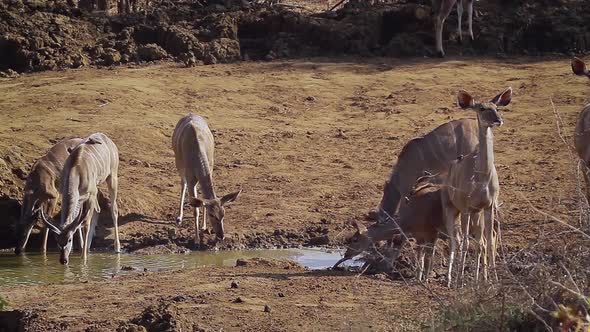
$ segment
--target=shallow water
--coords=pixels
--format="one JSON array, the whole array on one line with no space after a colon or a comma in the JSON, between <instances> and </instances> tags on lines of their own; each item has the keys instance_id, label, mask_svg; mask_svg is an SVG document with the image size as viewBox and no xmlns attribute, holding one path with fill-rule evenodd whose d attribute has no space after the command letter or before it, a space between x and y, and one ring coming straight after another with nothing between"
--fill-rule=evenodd
<instances>
[{"instance_id":1,"label":"shallow water","mask_svg":"<svg viewBox=\"0 0 590 332\"><path fill-rule=\"evenodd\" d=\"M91 253L88 257L87 264L83 264L80 256L76 252L70 256L70 262L68 266L62 266L59 262L59 253L30 253L20 256L16 256L11 253L0 253L0 286L4 286L16 284L37 284L63 282L74 282L82 280L93 280L109 278L115 275L121 275L140 270L156 271L184 269L205 266L233 266L238 258L249 258L258 257L282 259L288 259L302 264L310 269L324 269L333 265L342 255L340 251L334 250L327 251L320 249L287 249L283 250L254 250L207 252L193 252L186 254L145 255L105 253Z\"/></svg>"}]
</instances>

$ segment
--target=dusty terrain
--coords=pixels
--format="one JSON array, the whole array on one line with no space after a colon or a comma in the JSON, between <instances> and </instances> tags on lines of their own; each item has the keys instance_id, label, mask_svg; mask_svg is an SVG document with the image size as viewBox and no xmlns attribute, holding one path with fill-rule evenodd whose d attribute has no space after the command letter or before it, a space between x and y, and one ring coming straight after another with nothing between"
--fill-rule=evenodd
<instances>
[{"instance_id":1,"label":"dusty terrain","mask_svg":"<svg viewBox=\"0 0 590 332\"><path fill-rule=\"evenodd\" d=\"M22 175L55 140L101 131L109 135L120 148L120 228L123 247L129 250L160 245L172 248L190 245L192 213L186 210L185 225L175 232L173 222L178 210L180 181L175 171L170 137L177 119L191 111L207 117L216 139L215 187L220 195L242 187L243 193L226 214L227 248L310 244L341 245L352 219L361 219L379 203L382 185L404 143L451 119L475 116L454 106L456 90L465 89L486 99L510 85L514 90L513 103L502 112L506 124L495 131L496 163L501 185L501 218L505 250L512 251L529 246L544 234L563 229L532 210L533 206L570 221L579 214L575 159L559 135L551 99L564 122L563 135L568 144L579 110L587 100L588 79L572 76L568 58L495 59L465 58L441 60L341 59L316 58L298 61L228 64L184 69L173 63L144 67L120 67L109 70L88 69L38 73L0 81L0 189L6 196L2 206L10 206L22 193ZM37 311L30 329L81 330L108 330L139 315L150 305L171 305L180 324L215 330L359 330L420 330L431 313L423 308L433 301L423 287L336 272L308 272L296 269L250 267L162 273L74 285L0 288L13 309L49 309ZM110 219L104 216L96 247L112 247ZM228 284L239 277L240 287L231 291ZM4 226L14 221L3 214ZM246 303L231 303L240 295ZM272 308L269 314L262 310L266 303ZM96 288L109 290L97 296Z\"/></svg>"}]
</instances>

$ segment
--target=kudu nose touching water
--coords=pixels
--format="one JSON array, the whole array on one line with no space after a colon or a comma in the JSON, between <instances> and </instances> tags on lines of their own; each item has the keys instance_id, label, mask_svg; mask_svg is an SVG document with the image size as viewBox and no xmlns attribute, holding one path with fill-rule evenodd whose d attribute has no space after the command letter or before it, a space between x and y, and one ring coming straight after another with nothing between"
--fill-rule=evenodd
<instances>
[{"instance_id":1,"label":"kudu nose touching water","mask_svg":"<svg viewBox=\"0 0 590 332\"><path fill-rule=\"evenodd\" d=\"M493 212L481 207L495 207L497 199L497 177L493 163L493 151L491 127L502 124L502 120L497 111L497 106L508 105L513 91L509 88L486 103L479 103L464 91L458 92L458 103L460 107L474 109L477 113L477 121L464 119L447 123L437 128L423 137L412 140L405 145L392 172L390 179L386 182L378 214L379 220L385 222L367 229L357 224L357 231L350 241L350 247L346 254L335 266L355 256L376 242L388 239L395 233L402 231L409 237L414 237L414 232L420 235L416 238L420 249L420 277L423 271L424 246L419 243L434 243L438 236L432 235L426 240L425 234L436 234L443 229L440 222L444 219L444 230L450 242L448 281L449 287L452 279L451 275L457 238L460 233L456 231L459 215L461 215L461 226L463 238L461 270L463 270L467 252L469 235L475 236L478 241L478 271L482 247L486 245L494 263L495 256L495 243L493 221ZM426 172L435 173L434 180L438 189L429 189L429 195L443 195L436 200L428 199L414 193L415 202L408 196L422 180L418 178ZM485 220L490 227L483 226L479 219L482 209L486 214ZM487 257L484 253L484 274L487 278ZM439 210L429 208L428 204L443 205ZM484 175L488 176L488 187L483 186L483 180ZM488 241L484 242L482 234L485 230ZM396 218L394 214L399 209L400 217ZM431 188L435 183L423 188Z\"/></svg>"},{"instance_id":2,"label":"kudu nose touching water","mask_svg":"<svg viewBox=\"0 0 590 332\"><path fill-rule=\"evenodd\" d=\"M588 203L590 203L590 104L587 104L579 114L574 134L574 143L575 149L579 157L583 162L583 173L586 184L586 188L585 193ZM590 78L590 74L585 63L580 59L574 57L571 63L572 70L576 75L583 76Z\"/></svg>"},{"instance_id":3,"label":"kudu nose touching water","mask_svg":"<svg viewBox=\"0 0 590 332\"><path fill-rule=\"evenodd\" d=\"M68 149L72 149L81 143L83 139L77 138L73 138L58 142L44 155L36 161L27 177L24 189L24 194L20 218L16 226L17 243L15 249L15 254L20 254L25 248L27 244L32 230L37 220L39 211L43 210L46 215L53 216L58 201L60 197L60 192L61 174L64 164L70 153ZM46 252L49 228L45 227L43 231L42 251Z\"/></svg>"},{"instance_id":4,"label":"kudu nose touching water","mask_svg":"<svg viewBox=\"0 0 590 332\"><path fill-rule=\"evenodd\" d=\"M402 243L392 259L394 262L407 238L414 238L418 246L418 265L419 271L418 280L427 280L431 269L431 264L435 248L435 244L440 232L444 232L444 224L440 190L440 186L429 183L425 185L417 184L416 188L407 199L407 204L401 209L399 215L384 223L376 223L368 228L357 222L353 223L357 230L351 239L343 258L334 265L334 269L345 261L350 259L366 251L378 242L392 239L396 235L402 235Z\"/></svg>"},{"instance_id":5,"label":"kudu nose touching water","mask_svg":"<svg viewBox=\"0 0 590 332\"><path fill-rule=\"evenodd\" d=\"M185 195L188 187L191 199L189 203L194 209L195 237L195 247L201 243L200 231L206 229L207 215L211 221L213 229L218 239L223 240L225 236L223 223L225 214L224 205L234 201L240 194L242 190L218 198L214 190L213 178L214 154L214 138L205 119L197 115L189 114L179 120L173 133L172 142L172 147L174 151L176 167L181 177L181 192L179 214L176 221L179 226L182 222ZM202 228L199 224L199 210L202 206L204 210ZM197 184L200 188L204 199L197 198Z\"/></svg>"},{"instance_id":6,"label":"kudu nose touching water","mask_svg":"<svg viewBox=\"0 0 590 332\"><path fill-rule=\"evenodd\" d=\"M49 220L41 209L42 218L46 225L54 232L60 251L60 263L67 264L72 247L72 234L83 225L84 233L83 259L86 261L92 238L92 230L97 221L100 210L97 197L99 185L106 181L108 187L112 218L114 225L115 241L114 246L115 252L120 252L120 245L117 220L118 216L117 197L119 156L117 147L111 139L102 133L95 133L84 139L82 143L73 149L66 161L62 173L61 191L62 199L62 210L60 222L56 223Z\"/></svg>"}]
</instances>

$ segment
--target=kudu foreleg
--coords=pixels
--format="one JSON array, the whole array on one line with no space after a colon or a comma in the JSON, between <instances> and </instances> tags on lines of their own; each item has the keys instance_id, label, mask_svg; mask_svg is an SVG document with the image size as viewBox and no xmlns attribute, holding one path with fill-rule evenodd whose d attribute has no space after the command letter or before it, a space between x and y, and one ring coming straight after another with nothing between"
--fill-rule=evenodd
<instances>
[{"instance_id":1,"label":"kudu foreleg","mask_svg":"<svg viewBox=\"0 0 590 332\"><path fill-rule=\"evenodd\" d=\"M111 208L111 215L114 226L115 239L114 242L114 248L116 253L121 253L121 248L119 236L118 223L118 209L117 200L118 180L117 173L113 173L108 179L107 177L107 181L109 192L109 196Z\"/></svg>"},{"instance_id":2,"label":"kudu foreleg","mask_svg":"<svg viewBox=\"0 0 590 332\"><path fill-rule=\"evenodd\" d=\"M184 208L184 202L187 189L187 182L185 178L183 177L181 181L181 195L180 200L179 215L176 219L176 223L179 227L182 224Z\"/></svg>"}]
</instances>

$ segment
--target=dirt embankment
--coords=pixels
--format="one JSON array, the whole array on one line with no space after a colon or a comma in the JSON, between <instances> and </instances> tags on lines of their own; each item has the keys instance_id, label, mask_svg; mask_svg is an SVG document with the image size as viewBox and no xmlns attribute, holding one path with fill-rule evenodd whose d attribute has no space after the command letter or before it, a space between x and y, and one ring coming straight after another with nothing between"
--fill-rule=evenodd
<instances>
[{"instance_id":1,"label":"dirt embankment","mask_svg":"<svg viewBox=\"0 0 590 332\"><path fill-rule=\"evenodd\" d=\"M270 7L239 0L191 1L158 1L139 12L120 16L110 16L69 7L64 1L24 2L20 0L11 0L0 3L0 71L11 69L19 72L73 68L91 65L106 66L127 63L174 59L189 65L210 64L237 61L243 59L270 59L308 56L352 54L390 56L431 56L434 44L430 6L419 3L401 3L373 6L368 6L362 2L350 2L338 11L312 14L296 12L281 6ZM456 46L456 15L453 11L447 22L445 37L448 54L525 54L586 52L590 49L590 27L586 24L590 19L586 1L578 0L512 1L476 3L476 15L474 26L476 40L468 45Z\"/></svg>"}]
</instances>

